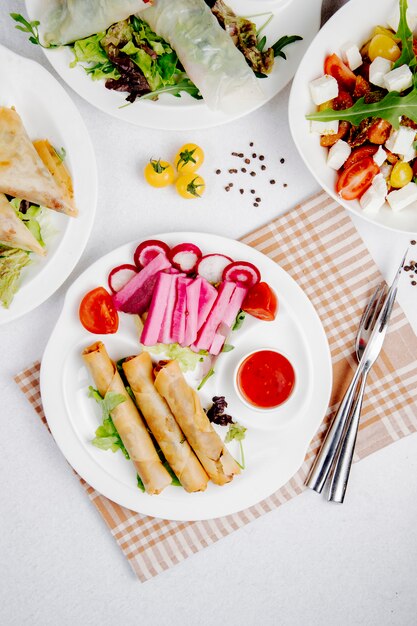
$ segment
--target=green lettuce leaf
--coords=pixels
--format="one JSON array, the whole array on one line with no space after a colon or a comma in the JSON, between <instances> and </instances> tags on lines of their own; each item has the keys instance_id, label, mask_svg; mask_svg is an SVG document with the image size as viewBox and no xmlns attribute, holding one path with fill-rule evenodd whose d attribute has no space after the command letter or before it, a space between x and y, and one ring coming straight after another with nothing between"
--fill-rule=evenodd
<instances>
[{"instance_id":1,"label":"green lettuce leaf","mask_svg":"<svg viewBox=\"0 0 417 626\"><path fill-rule=\"evenodd\" d=\"M24 213L20 211L21 200L17 198L13 198L10 202L11 206L15 209L17 216L24 222L26 226L41 245L43 247L45 247L45 243L42 236L41 230L41 226L38 220L41 218L43 212L43 208L37 205L31 205Z\"/></svg>"},{"instance_id":2,"label":"green lettuce leaf","mask_svg":"<svg viewBox=\"0 0 417 626\"><path fill-rule=\"evenodd\" d=\"M225 443L229 443L235 439L239 444L240 451L241 457L241 462L236 461L241 468L241 469L245 469L245 459L243 445L242 441L245 439L247 429L238 423L233 421L230 425L227 433L225 439Z\"/></svg>"},{"instance_id":3,"label":"green lettuce leaf","mask_svg":"<svg viewBox=\"0 0 417 626\"><path fill-rule=\"evenodd\" d=\"M193 371L201 360L201 354L194 352L189 348L180 346L178 343L170 344L163 344L161 343L154 346L142 346L143 351L147 351L152 355L157 355L162 354L169 360L177 360L183 372Z\"/></svg>"},{"instance_id":4,"label":"green lettuce leaf","mask_svg":"<svg viewBox=\"0 0 417 626\"><path fill-rule=\"evenodd\" d=\"M111 411L126 400L124 396L111 391L107 392L104 399L97 390L90 386L88 395L98 403L102 411L102 423L95 431L95 437L92 441L93 445L103 450L110 450L115 453L120 449L126 458L129 459L129 455L120 437L111 417Z\"/></svg>"},{"instance_id":5,"label":"green lettuce leaf","mask_svg":"<svg viewBox=\"0 0 417 626\"><path fill-rule=\"evenodd\" d=\"M20 285L20 280L22 269L30 263L30 253L18 249L8 248L4 246L0 246L0 301L5 308L9 307Z\"/></svg>"},{"instance_id":6,"label":"green lettuce leaf","mask_svg":"<svg viewBox=\"0 0 417 626\"><path fill-rule=\"evenodd\" d=\"M120 74L116 67L112 64L107 55L100 42L104 37L106 33L102 32L84 39L76 41L73 45L72 49L74 54L74 59L69 67L74 67L79 63L86 72L93 80L108 79L112 78L116 79L120 78Z\"/></svg>"}]
</instances>

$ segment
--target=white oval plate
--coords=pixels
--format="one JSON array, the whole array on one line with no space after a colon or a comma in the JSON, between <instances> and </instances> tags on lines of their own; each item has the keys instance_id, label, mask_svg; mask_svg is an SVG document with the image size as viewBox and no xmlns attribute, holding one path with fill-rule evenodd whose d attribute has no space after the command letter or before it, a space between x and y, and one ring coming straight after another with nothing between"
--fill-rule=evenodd
<instances>
[{"instance_id":1,"label":"white oval plate","mask_svg":"<svg viewBox=\"0 0 417 626\"><path fill-rule=\"evenodd\" d=\"M48 220L54 233L47 242L47 254L45 258L32 256L32 263L23 270L21 286L8 310L0 306L0 325L24 315L48 299L61 285L72 271L80 257L88 240L93 224L97 200L97 176L95 156L87 130L78 111L65 91L53 77L38 63L19 56L0 45L0 106L14 106L21 117L31 139L46 138L57 148L65 147L66 155L65 161L71 173L74 185L75 199L80 215L76 218L71 218L53 211L49 211Z\"/></svg>"},{"instance_id":2,"label":"white oval plate","mask_svg":"<svg viewBox=\"0 0 417 626\"><path fill-rule=\"evenodd\" d=\"M169 487L159 496L150 496L137 489L134 466L119 453L114 454L97 449L90 443L101 420L100 414L93 400L87 397L87 390L91 382L81 357L82 350L99 338L104 342L111 357L115 360L139 352L139 344L131 317L121 314L119 330L115 335L96 336L85 331L78 319L78 309L82 296L97 285L106 285L109 270L122 263L131 262L137 242L126 244L100 259L78 278L68 290L62 312L45 351L41 371L41 393L46 416L54 438L71 465L95 489L113 501L140 513L171 520L202 520L230 514L250 506L270 495L289 480L301 465L310 441L322 420L328 405L332 379L332 371L328 343L321 323L311 303L297 284L281 267L259 252L241 243L214 235L195 233L155 234L170 245L186 241L193 241L206 253L221 251L235 259L249 260L258 267L263 277L277 292L280 305L277 320L269 323L247 318L240 330L233 332L229 342L236 346L233 351L221 354L215 366L216 371L201 392L204 407L214 395L225 395L229 403L228 412L248 429L244 445L247 468L231 483L221 488L210 483L205 493L189 494L177 487ZM296 371L296 388L288 401L275 411L263 414L244 405L237 396L233 382L233 371L244 354L262 346L281 350L291 361ZM239 459L236 441L228 445L232 453ZM223 438L227 428L217 427Z\"/></svg>"},{"instance_id":3,"label":"white oval plate","mask_svg":"<svg viewBox=\"0 0 417 626\"><path fill-rule=\"evenodd\" d=\"M201 101L197 101L184 93L180 99L165 94L156 102L144 100L125 107L125 95L106 89L102 81L92 81L81 67L69 68L73 56L71 50L65 47L54 50L44 50L49 61L65 82L90 103L106 113L118 118L141 126L163 130L186 130L207 128L226 123L251 112L268 101L286 86L293 76L306 49L319 28L321 0L293 0L281 8L274 8L273 2L259 10L254 10L254 2L250 0L231 1L227 3L242 15L259 14L265 10L274 14L274 18L264 31L271 45L283 35L299 34L304 40L297 42L285 50L287 61L277 58L274 69L269 78L259 81L266 97L255 107L251 107L238 115L228 115L211 110ZM42 0L26 0L26 8L31 20L39 17ZM267 19L267 16L254 18L259 26Z\"/></svg>"},{"instance_id":4,"label":"white oval plate","mask_svg":"<svg viewBox=\"0 0 417 626\"><path fill-rule=\"evenodd\" d=\"M417 233L417 203L395 214L386 202L382 208L375 216L368 215L362 211L359 201L345 201L335 192L336 172L326 165L327 148L320 147L319 135L310 133L309 123L304 116L316 109L309 91L309 82L323 74L323 64L326 56L334 52L338 53L341 45L350 40L361 46L369 36L376 25L385 25L387 19L398 4L398 0L366 0L366 10L364 0L350 0L323 27L312 42L299 66L293 82L289 104L289 117L291 132L296 145L306 165L324 190L346 209L372 223L380 225L391 230L410 233Z\"/></svg>"}]
</instances>

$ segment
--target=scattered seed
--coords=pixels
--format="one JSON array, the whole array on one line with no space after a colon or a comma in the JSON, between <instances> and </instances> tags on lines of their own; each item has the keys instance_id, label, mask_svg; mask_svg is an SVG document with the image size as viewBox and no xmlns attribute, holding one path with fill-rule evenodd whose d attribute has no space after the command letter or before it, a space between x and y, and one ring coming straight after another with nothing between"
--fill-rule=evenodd
<instances>
[{"instance_id":1,"label":"scattered seed","mask_svg":"<svg viewBox=\"0 0 417 626\"><path fill-rule=\"evenodd\" d=\"M414 286L417 285L417 281L413 280L412 282L411 280L411 284Z\"/></svg>"},{"instance_id":2,"label":"scattered seed","mask_svg":"<svg viewBox=\"0 0 417 626\"><path fill-rule=\"evenodd\" d=\"M261 168L262 171L265 171L266 170L266 166L264 165L262 165Z\"/></svg>"},{"instance_id":3,"label":"scattered seed","mask_svg":"<svg viewBox=\"0 0 417 626\"><path fill-rule=\"evenodd\" d=\"M416 243L416 240L411 240L410 244L411 242L411 245L416 245L417 241Z\"/></svg>"},{"instance_id":4,"label":"scattered seed","mask_svg":"<svg viewBox=\"0 0 417 626\"><path fill-rule=\"evenodd\" d=\"M405 266L404 269L405 272L409 272L411 268L409 267L411 266Z\"/></svg>"},{"instance_id":5,"label":"scattered seed","mask_svg":"<svg viewBox=\"0 0 417 626\"><path fill-rule=\"evenodd\" d=\"M247 169L243 167L242 169L241 167L241 172L246 173L247 171Z\"/></svg>"},{"instance_id":6,"label":"scattered seed","mask_svg":"<svg viewBox=\"0 0 417 626\"><path fill-rule=\"evenodd\" d=\"M265 158L264 155L260 155L259 158L260 161L264 161Z\"/></svg>"},{"instance_id":7,"label":"scattered seed","mask_svg":"<svg viewBox=\"0 0 417 626\"><path fill-rule=\"evenodd\" d=\"M255 194L256 193L254 189L252 189L250 190L251 194Z\"/></svg>"},{"instance_id":8,"label":"scattered seed","mask_svg":"<svg viewBox=\"0 0 417 626\"><path fill-rule=\"evenodd\" d=\"M245 157L244 156L244 154L242 153L238 153L238 157L241 158Z\"/></svg>"},{"instance_id":9,"label":"scattered seed","mask_svg":"<svg viewBox=\"0 0 417 626\"><path fill-rule=\"evenodd\" d=\"M258 198L255 198L255 201L259 203L261 202L261 198L260 197L256 197Z\"/></svg>"},{"instance_id":10,"label":"scattered seed","mask_svg":"<svg viewBox=\"0 0 417 626\"><path fill-rule=\"evenodd\" d=\"M249 163L251 162L249 158L247 158L243 161L247 164L251 164Z\"/></svg>"},{"instance_id":11,"label":"scattered seed","mask_svg":"<svg viewBox=\"0 0 417 626\"><path fill-rule=\"evenodd\" d=\"M231 155L237 157L240 155L236 152L232 152Z\"/></svg>"},{"instance_id":12,"label":"scattered seed","mask_svg":"<svg viewBox=\"0 0 417 626\"><path fill-rule=\"evenodd\" d=\"M230 174L231 173L232 174L237 173L238 170L233 168L228 170Z\"/></svg>"},{"instance_id":13,"label":"scattered seed","mask_svg":"<svg viewBox=\"0 0 417 626\"><path fill-rule=\"evenodd\" d=\"M220 169L217 169L215 173L218 175L222 172L221 171Z\"/></svg>"},{"instance_id":14,"label":"scattered seed","mask_svg":"<svg viewBox=\"0 0 417 626\"><path fill-rule=\"evenodd\" d=\"M233 183L231 182L228 184L229 188L233 187Z\"/></svg>"},{"instance_id":15,"label":"scattered seed","mask_svg":"<svg viewBox=\"0 0 417 626\"><path fill-rule=\"evenodd\" d=\"M258 207L260 205L256 202L254 202L253 205L254 207Z\"/></svg>"},{"instance_id":16,"label":"scattered seed","mask_svg":"<svg viewBox=\"0 0 417 626\"><path fill-rule=\"evenodd\" d=\"M283 158L281 158L280 161L281 164L285 163L285 159Z\"/></svg>"},{"instance_id":17,"label":"scattered seed","mask_svg":"<svg viewBox=\"0 0 417 626\"><path fill-rule=\"evenodd\" d=\"M286 183L284 183L283 186L285 188L289 185Z\"/></svg>"},{"instance_id":18,"label":"scattered seed","mask_svg":"<svg viewBox=\"0 0 417 626\"><path fill-rule=\"evenodd\" d=\"M242 194L244 194L244 189L239 189L240 194L244 195Z\"/></svg>"},{"instance_id":19,"label":"scattered seed","mask_svg":"<svg viewBox=\"0 0 417 626\"><path fill-rule=\"evenodd\" d=\"M251 147L253 147L254 143L252 142L250 142L249 145Z\"/></svg>"},{"instance_id":20,"label":"scattered seed","mask_svg":"<svg viewBox=\"0 0 417 626\"><path fill-rule=\"evenodd\" d=\"M252 158L255 158L253 159L257 158L257 154L255 153L253 153L252 156Z\"/></svg>"},{"instance_id":21,"label":"scattered seed","mask_svg":"<svg viewBox=\"0 0 417 626\"><path fill-rule=\"evenodd\" d=\"M271 181L270 179L270 184L272 185L276 184L276 182L273 178Z\"/></svg>"},{"instance_id":22,"label":"scattered seed","mask_svg":"<svg viewBox=\"0 0 417 626\"><path fill-rule=\"evenodd\" d=\"M252 171L251 170L250 174L252 177L256 176L256 172Z\"/></svg>"},{"instance_id":23,"label":"scattered seed","mask_svg":"<svg viewBox=\"0 0 417 626\"><path fill-rule=\"evenodd\" d=\"M226 192L229 192L230 191L230 187L228 186L226 186L225 189Z\"/></svg>"}]
</instances>

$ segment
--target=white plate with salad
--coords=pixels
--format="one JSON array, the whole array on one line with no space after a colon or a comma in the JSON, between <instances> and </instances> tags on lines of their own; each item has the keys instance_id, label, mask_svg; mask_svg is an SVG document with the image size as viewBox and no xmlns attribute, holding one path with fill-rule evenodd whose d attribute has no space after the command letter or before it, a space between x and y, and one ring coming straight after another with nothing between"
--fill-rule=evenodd
<instances>
[{"instance_id":1,"label":"white plate with salad","mask_svg":"<svg viewBox=\"0 0 417 626\"><path fill-rule=\"evenodd\" d=\"M0 78L2 87L0 97L0 323L6 323L23 315L42 303L56 291L69 275L82 253L92 229L96 206L97 180L95 157L86 128L74 104L59 83L39 64L19 56L0 45Z\"/></svg>"},{"instance_id":2,"label":"white plate with salad","mask_svg":"<svg viewBox=\"0 0 417 626\"><path fill-rule=\"evenodd\" d=\"M69 287L64 306L43 357L41 373L41 393L46 416L54 438L71 465L93 487L112 500L132 510L157 517L176 520L208 519L229 514L250 506L271 494L291 478L303 462L305 452L328 407L332 377L330 353L323 327L311 303L293 279L272 260L244 244L217 236L190 232L156 235L154 239L126 244L98 260Z\"/></svg>"},{"instance_id":3,"label":"white plate with salad","mask_svg":"<svg viewBox=\"0 0 417 626\"><path fill-rule=\"evenodd\" d=\"M309 47L294 79L289 106L289 115L292 134L301 155L312 173L325 190L347 209L369 221L393 230L411 233L417 232L417 106L417 81L413 37L417 24L417 2L402 0L370 0L365 5L359 0L351 0L327 22Z\"/></svg>"},{"instance_id":4,"label":"white plate with salad","mask_svg":"<svg viewBox=\"0 0 417 626\"><path fill-rule=\"evenodd\" d=\"M81 96L106 113L141 126L159 129L185 130L215 126L246 115L271 99L290 81L307 46L318 30L321 0L263 3L254 11L254 3L248 0L214 1L196 0L182 0L172 3L167 0L156 0L151 8L148 0L119 0L104 5L97 0L87 3L82 0L73 3L53 1L45 13L43 0L26 0L26 6L31 24L16 13L17 27L28 32L32 41L45 45L58 44L56 48L44 48L46 56L60 76ZM40 21L39 27L32 21Z\"/></svg>"}]
</instances>

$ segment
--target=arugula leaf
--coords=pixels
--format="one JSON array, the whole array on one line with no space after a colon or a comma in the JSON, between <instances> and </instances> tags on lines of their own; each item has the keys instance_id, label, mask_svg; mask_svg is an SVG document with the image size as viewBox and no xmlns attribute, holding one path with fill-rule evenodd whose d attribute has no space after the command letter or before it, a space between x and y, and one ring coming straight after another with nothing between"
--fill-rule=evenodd
<instances>
[{"instance_id":1,"label":"arugula leaf","mask_svg":"<svg viewBox=\"0 0 417 626\"><path fill-rule=\"evenodd\" d=\"M351 122L354 126L358 126L362 120L371 117L375 117L382 118L390 122L395 129L399 128L401 116L405 115L417 123L417 89L415 88L404 96L394 91L387 94L383 99L378 102L372 103L366 103L364 98L359 99L353 106L347 109L339 111L328 109L312 113L305 117L309 120L325 121L340 120L345 120Z\"/></svg>"},{"instance_id":2,"label":"arugula leaf","mask_svg":"<svg viewBox=\"0 0 417 626\"><path fill-rule=\"evenodd\" d=\"M230 344L225 343L222 349L222 352L226 353L232 351L236 347Z\"/></svg>"},{"instance_id":3,"label":"arugula leaf","mask_svg":"<svg viewBox=\"0 0 417 626\"><path fill-rule=\"evenodd\" d=\"M264 36L258 41L257 46L258 50L262 52L263 51L267 41L266 36Z\"/></svg>"},{"instance_id":4,"label":"arugula leaf","mask_svg":"<svg viewBox=\"0 0 417 626\"><path fill-rule=\"evenodd\" d=\"M143 482L138 474L137 475L137 485L139 489L143 492L145 492L145 488Z\"/></svg>"},{"instance_id":5,"label":"arugula leaf","mask_svg":"<svg viewBox=\"0 0 417 626\"><path fill-rule=\"evenodd\" d=\"M205 384L209 379L210 377L214 375L215 371L213 368L211 368L201 381L197 388L198 391L200 391Z\"/></svg>"},{"instance_id":6,"label":"arugula leaf","mask_svg":"<svg viewBox=\"0 0 417 626\"><path fill-rule=\"evenodd\" d=\"M241 456L241 463L237 462L241 469L245 469L245 462L244 451L242 442L245 438L247 429L235 421L234 423L230 424L228 431L225 438L225 443L228 443L235 439L239 444Z\"/></svg>"},{"instance_id":7,"label":"arugula leaf","mask_svg":"<svg viewBox=\"0 0 417 626\"><path fill-rule=\"evenodd\" d=\"M41 23L37 20L31 21L26 20L21 14L17 13L9 13L10 17L16 22L15 28L20 31L29 34L29 41L35 45L39 45L44 48L52 48L57 46L53 45L45 46L41 43L39 35L38 27Z\"/></svg>"},{"instance_id":8,"label":"arugula leaf","mask_svg":"<svg viewBox=\"0 0 417 626\"><path fill-rule=\"evenodd\" d=\"M401 40L401 54L397 61L394 64L393 69L397 68L404 64L408 65L411 69L416 66L417 63L413 48L413 34L408 25L407 20L407 12L408 4L407 0L400 0L400 17L398 29L396 35L397 38Z\"/></svg>"},{"instance_id":9,"label":"arugula leaf","mask_svg":"<svg viewBox=\"0 0 417 626\"><path fill-rule=\"evenodd\" d=\"M240 310L236 317L235 321L232 327L232 331L236 331L236 330L240 329L246 317L246 313L241 310Z\"/></svg>"},{"instance_id":10,"label":"arugula leaf","mask_svg":"<svg viewBox=\"0 0 417 626\"><path fill-rule=\"evenodd\" d=\"M176 97L181 97L182 92L190 94L193 98L198 99L203 99L198 89L194 83L190 80L185 72L182 73L178 74L178 79L176 83L172 85L167 85L147 94L142 95L139 99L156 99L160 95L164 93L170 94Z\"/></svg>"},{"instance_id":11,"label":"arugula leaf","mask_svg":"<svg viewBox=\"0 0 417 626\"><path fill-rule=\"evenodd\" d=\"M295 35L289 36L285 35L279 39L276 43L271 46L274 52L274 57L279 56L286 60L286 56L282 49L290 44L303 39L301 36Z\"/></svg>"}]
</instances>

